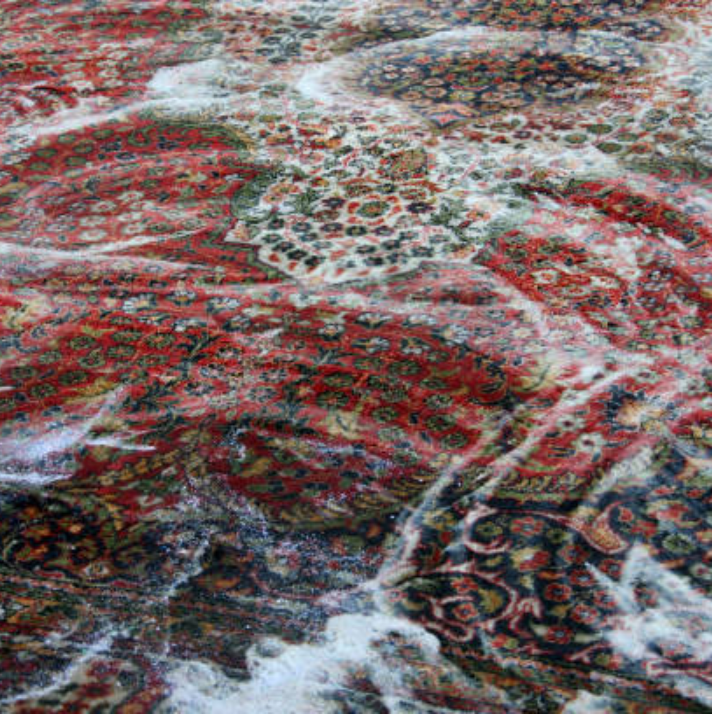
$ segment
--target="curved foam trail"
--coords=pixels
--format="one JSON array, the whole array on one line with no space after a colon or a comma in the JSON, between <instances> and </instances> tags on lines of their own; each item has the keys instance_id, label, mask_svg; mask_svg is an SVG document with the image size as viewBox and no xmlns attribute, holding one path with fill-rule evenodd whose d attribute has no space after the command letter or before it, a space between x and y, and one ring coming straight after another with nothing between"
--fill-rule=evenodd
<instances>
[{"instance_id":1,"label":"curved foam trail","mask_svg":"<svg viewBox=\"0 0 716 714\"><path fill-rule=\"evenodd\" d=\"M156 661L166 666L171 692L159 709L168 714L330 714L349 711L429 712L433 714L459 710L429 705L421 699L420 674L427 667L477 704L470 711L488 711L498 703L501 713L533 711L505 690L471 681L440 653L440 640L420 625L392 613L382 591L415 575L411 559L418 547L422 514L441 508L441 497L459 475L459 467L485 448L482 435L472 449L455 458L417 504L411 505L377 576L367 580L358 560L341 562L356 589L329 591L318 603L337 613L328 619L323 633L301 645L265 637L248 648L248 680L236 680L211 663L212 650L201 651L207 661L172 659L172 631L167 627ZM8 143L18 150L57 135L123 119L145 110L186 118L209 114L209 122L225 121L246 130L252 161L285 166L293 182L322 155L297 139L290 152L281 144L257 141L258 130L244 119L253 112L295 117L308 107L316 116L352 137L356 147L336 160L339 179L322 168L320 178L337 191L346 180L370 175L379 160L370 152L384 142L362 134L364 122L381 122L386 137L393 139L392 127L411 123L405 148L428 145L426 120L392 96L363 95L346 79L373 50L325 51L329 59L278 66L240 61L218 43L204 59L157 68L142 94L133 95L125 104L111 99L79 100L75 106L12 126ZM544 226L527 222L536 205L557 216L562 204L545 194L532 201L510 193L522 180L501 177L506 167L523 167L527 154L533 168L549 169L557 179L588 175L618 179L639 194L644 176L590 144L576 151L542 137L520 150L510 143L486 145L469 140L458 128L450 135L429 136L435 158L428 175L443 187L443 196L468 199L491 210L475 234L481 241L498 220L512 220L526 236L543 234ZM617 654L687 697L705 704L711 700L702 680L674 667L659 652L677 642L694 659L712 645L709 632L688 630L683 619L709 620L706 600L639 546L630 549L621 579L612 580L593 567L593 576L618 604L619 614L604 638ZM62 472L61 456L80 446L103 446L126 451L157 451L153 443L133 443L144 424L114 435L92 436L95 425L118 402L119 390L97 407L98 413L71 428L49 422L31 444L0 441L0 487L43 487L73 474ZM633 353L614 345L608 351L620 367L609 374L605 346L583 358L568 354L556 343L549 354L553 366L579 368L579 376L561 378L569 388L530 436L492 464L492 476L481 484L479 496L486 496L500 481L500 472L526 456L565 413L592 402L611 385L666 357L698 363L683 350L662 346L660 353ZM140 234L124 240L100 242L75 251L0 241L0 256L19 256L38 273L76 263L112 273L104 260L118 254L112 268L141 272L150 268L174 275L181 269L207 268L193 251L169 259L141 251L161 244L165 236ZM301 311L331 301L325 317L365 306L367 296L340 276L319 272L278 283L202 286L205 295L229 295L246 317L257 317L279 299ZM295 9L341 7L346 24L360 24L384 3L379 0L218 0L212 7L213 16L251 11L272 19ZM546 343L559 341L549 306L497 271L484 270L506 306L521 306L534 334ZM589 255L598 256L615 276L635 284L644 279L638 258L645 245L629 237L585 243ZM510 32L481 26L442 30L427 36L384 43L420 51L464 46L481 37L528 38L529 32ZM377 288L370 307L391 317L417 315L450 325L452 303L396 299L387 288L383 297ZM159 594L164 604L182 597L185 585L201 574L215 534L208 525L197 547ZM252 355L256 363L294 352L279 341L284 327L232 334L229 339ZM612 467L594 487L605 492L618 482L654 477L653 453L649 448ZM10 701L41 697L69 683L92 658L112 647L116 634L92 644L46 687L33 688ZM611 711L612 699L583 691L561 711L568 714ZM693 30L701 43L690 64L704 107L710 99L710 83L697 71L710 58L710 43ZM598 345L602 334L577 312L570 316L569 329ZM343 441L315 438L304 442L327 457L351 452ZM208 405L214 413L224 406L222 395L184 397L184 407ZM666 52L667 61L653 75L669 85L669 73L687 60ZM258 550L268 550L273 536L257 509L256 523L262 539ZM655 604L644 608L634 593L644 583L657 593ZM584 229L580 221L562 228L582 248ZM458 550L468 520L457 523L449 549ZM347 611L346 601L358 591L365 609ZM248 239L233 231L243 226L237 218L226 240L239 244ZM467 333L450 343L468 351L473 344ZM374 460L383 469L398 468L376 450ZM703 197L696 187L689 206L703 210ZM187 500L181 506L201 517L201 503ZM264 371L247 360L246 381ZM240 458L246 449L237 430L233 447ZM653 107L646 100L633 110L637 119ZM678 242L664 235L663 242L674 254L681 250ZM504 651L489 650L498 666L506 662ZM192 239L194 232L172 232L171 239ZM258 89L287 85L275 97ZM315 562L322 563L321 541L315 541ZM395 642L410 648L411 656L395 652ZM646 198L659 199L654 186L645 188ZM317 407L306 406L302 416L321 414ZM619 35L596 31L589 36L608 39ZM519 113L504 112L505 121L519 120ZM607 374L589 387L581 386L602 373ZM238 521L245 527L249 514L239 513ZM238 298L251 298L256 304L243 306ZM471 415L455 417L458 423L469 423ZM51 300L36 309L50 313ZM282 592L278 601L289 602L292 596ZM704 141L710 129L701 118ZM337 513L342 506L335 500L329 506ZM297 538L289 547L306 547ZM593 210L592 222L604 220ZM309 360L299 350L295 360ZM225 397L234 407L234 392ZM285 201L288 215L296 211ZM467 304L464 310L483 310Z\"/></svg>"},{"instance_id":2,"label":"curved foam trail","mask_svg":"<svg viewBox=\"0 0 716 714\"><path fill-rule=\"evenodd\" d=\"M390 656L391 643L397 641L411 648L422 665L439 671L442 681L448 680L459 686L462 701L499 703L503 712L522 711L508 694L492 686L479 689L465 678L459 670L440 656L438 639L419 626L397 617L377 612L370 614L348 614L335 616L329 619L325 632L318 642L289 646L277 639L268 639L251 647L248 654L249 680L241 683L231 679L212 666L200 661L182 662L171 668L168 679L173 691L160 709L164 714L190 712L197 714L225 714L239 711L243 714L285 714L289 705L291 714L339 714L346 711L346 699L356 698L354 711L375 711L375 698L361 706L360 701L366 694L355 689L353 677L369 678L373 697L378 697L381 706L391 713L426 712L441 714L467 710L426 704L415 695L415 660Z\"/></svg>"},{"instance_id":3,"label":"curved foam trail","mask_svg":"<svg viewBox=\"0 0 716 714\"><path fill-rule=\"evenodd\" d=\"M613 581L594 567L588 566L594 577L616 602L619 612L612 628L606 632L606 637L616 651L629 661L645 663L683 695L710 706L712 698L711 685L690 672L687 664L681 669L674 666L662 653L680 649L687 659L695 659L712 648L711 620L712 609L710 600L697 592L683 579L650 557L645 546L639 545L631 549L626 559L624 570L619 581ZM656 603L646 608L635 596L637 586L648 586L656 592ZM697 629L688 625L694 621L706 625Z\"/></svg>"},{"instance_id":4,"label":"curved foam trail","mask_svg":"<svg viewBox=\"0 0 716 714\"><path fill-rule=\"evenodd\" d=\"M95 413L74 426L63 428L54 428L50 426L42 436L22 441L7 438L0 440L0 485L7 484L25 486L43 486L72 476L72 471L61 464L62 456L69 453L79 445L88 443L87 438L93 429L105 416L118 401L121 395L121 389L109 393Z\"/></svg>"},{"instance_id":5,"label":"curved foam trail","mask_svg":"<svg viewBox=\"0 0 716 714\"><path fill-rule=\"evenodd\" d=\"M31 689L20 694L4 698L0 697L0 706L6 711L5 707L10 707L14 704L21 704L25 701L39 699L46 696L71 683L81 670L96 657L105 653L110 649L114 641L122 633L116 632L110 632L103 635L93 643L87 646L82 653L65 668L52 678L48 684ZM61 638L50 636L47 641L48 645L57 643Z\"/></svg>"},{"instance_id":6,"label":"curved foam trail","mask_svg":"<svg viewBox=\"0 0 716 714\"><path fill-rule=\"evenodd\" d=\"M400 564L409 554L414 527L421 513L433 506L455 474L448 468L429 490L402 526L400 539L375 578L357 589L369 595L372 611L362 614L339 614L328 619L325 631L316 641L303 644L287 644L273 637L254 643L247 653L249 681L236 682L213 666L200 661L184 661L171 665L168 677L172 690L161 711L171 714L190 711L199 714L224 714L237 711L248 714L283 714L289 701L292 714L339 714L346 709L334 697L353 691L352 676L358 672L367 677L380 695L381 704L392 714L407 712L449 713L458 709L429 707L416 696L414 661L389 659L382 645L397 637L419 652L419 660L439 670L442 679L459 685L465 698L501 706L503 712L524 712L520 702L512 695L493 686L479 688L440 654L439 640L421 626L391 614L380 589L401 577ZM650 557L645 547L637 544L628 552L622 577L616 583L592 566L588 568L603 588L612 595L621 614L606 636L613 649L628 660L646 662L681 694L707 705L711 702L710 687L696 676L675 669L660 653L671 646L680 646L695 656L711 647L711 633L703 628L690 633L683 623L690 618L710 623L710 602L679 577ZM584 714L609 710L611 698L582 691L562 709L563 714ZM654 607L645 607L636 601L635 587L646 584L656 589L659 599ZM623 470L615 469L612 480L624 478ZM324 603L337 598L329 593L323 599Z\"/></svg>"},{"instance_id":7,"label":"curved foam trail","mask_svg":"<svg viewBox=\"0 0 716 714\"><path fill-rule=\"evenodd\" d=\"M375 647L376 642L394 632L418 645L422 651L435 659L438 649L437 640L419 627L400 619L380 614L367 615L342 615L331 618L320 643L284 646L276 640L266 641L261 647L253 646L249 653L250 681L236 684L206 664L195 662L179 665L169 676L174 688L169 704L177 711L191 711L200 714L219 714L230 711L241 711L247 714L283 714L289 701L293 714L314 714L319 711L328 713L342 710L330 701L331 694L348 686L351 669L360 668L367 672L380 691L384 702L405 696L404 672L392 669L386 664Z\"/></svg>"},{"instance_id":8,"label":"curved foam trail","mask_svg":"<svg viewBox=\"0 0 716 714\"><path fill-rule=\"evenodd\" d=\"M413 685L416 674L413 660L386 656L390 640L397 639L406 643L418 653L419 660L438 670L442 677L460 685L462 697L500 703L506 713L514 703L509 695L493 686L479 688L462 674L459 669L441 656L439 640L419 625L390 613L380 586L389 579L394 563L389 557L376 576L357 589L369 595L369 612L336 615L329 618L324 632L317 641L303 644L287 644L276 638L266 638L250 647L247 656L249 681L238 682L223 674L215 667L200 661L184 661L172 665L168 678L173 691L163 706L166 713L226 714L234 711L246 714L285 714L287 703L291 705L291 714L339 714L346 711L342 704L332 700L334 695L352 690L352 677L359 672L368 678L379 694L381 703L392 714L404 712L429 711L438 714L457 710L426 706L416 696ZM408 527L454 477L449 469L432 486L404 525L402 532L410 534ZM340 599L340 594L330 593L321 598L325 602ZM401 557L400 543L394 552L394 557Z\"/></svg>"}]
</instances>

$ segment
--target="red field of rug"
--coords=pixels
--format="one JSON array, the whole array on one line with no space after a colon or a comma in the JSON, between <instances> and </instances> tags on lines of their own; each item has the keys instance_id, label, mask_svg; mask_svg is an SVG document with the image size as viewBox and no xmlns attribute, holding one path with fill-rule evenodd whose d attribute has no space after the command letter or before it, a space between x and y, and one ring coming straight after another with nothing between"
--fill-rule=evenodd
<instances>
[{"instance_id":1,"label":"red field of rug","mask_svg":"<svg viewBox=\"0 0 716 714\"><path fill-rule=\"evenodd\" d=\"M2 0L0 12L0 710L9 714L294 714L373 713L683 714L711 710L711 365L711 8L700 0L93 0Z\"/></svg>"}]
</instances>

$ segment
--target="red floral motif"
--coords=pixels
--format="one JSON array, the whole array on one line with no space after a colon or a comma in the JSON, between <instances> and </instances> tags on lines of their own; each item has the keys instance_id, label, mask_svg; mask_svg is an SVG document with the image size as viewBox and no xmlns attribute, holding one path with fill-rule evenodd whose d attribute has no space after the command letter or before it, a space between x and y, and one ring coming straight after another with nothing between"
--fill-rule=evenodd
<instances>
[{"instance_id":1,"label":"red floral motif","mask_svg":"<svg viewBox=\"0 0 716 714\"><path fill-rule=\"evenodd\" d=\"M266 635L294 644L319 641L332 615L376 613L376 602L439 639L441 658L393 630L371 644L400 681L408 709L557 712L594 700L633 714L703 712L710 666L703 643L710 578L710 166L705 71L710 22L702 1L552 3L426 0L397 5L335 1L12 2L3 5L4 52L0 60L0 561L0 706L12 713L160 711L172 706L171 668L187 659L215 665L229 678L245 679ZM349 711L381 711L385 683L372 665L347 674L324 701ZM677 632L654 635L654 622Z\"/></svg>"}]
</instances>

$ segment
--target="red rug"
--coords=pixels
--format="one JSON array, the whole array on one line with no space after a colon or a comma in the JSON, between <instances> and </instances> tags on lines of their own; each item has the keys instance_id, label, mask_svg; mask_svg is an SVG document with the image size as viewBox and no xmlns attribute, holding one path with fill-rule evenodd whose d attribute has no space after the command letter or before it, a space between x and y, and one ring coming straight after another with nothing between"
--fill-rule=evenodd
<instances>
[{"instance_id":1,"label":"red rug","mask_svg":"<svg viewBox=\"0 0 716 714\"><path fill-rule=\"evenodd\" d=\"M320 714L324 712L677 713L710 711L710 268L711 135L709 6L699 0L642 1L344 0L5 0L0 75L0 709L11 714L185 712Z\"/></svg>"}]
</instances>

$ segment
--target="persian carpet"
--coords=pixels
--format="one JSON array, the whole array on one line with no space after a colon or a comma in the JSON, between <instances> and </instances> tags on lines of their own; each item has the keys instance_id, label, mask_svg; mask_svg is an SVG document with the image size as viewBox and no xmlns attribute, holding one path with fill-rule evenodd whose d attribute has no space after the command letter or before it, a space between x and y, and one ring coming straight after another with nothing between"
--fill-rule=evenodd
<instances>
[{"instance_id":1,"label":"persian carpet","mask_svg":"<svg viewBox=\"0 0 716 714\"><path fill-rule=\"evenodd\" d=\"M680 714L710 711L710 318L711 80L710 5L696 0L0 0L0 710L9 714L274 713Z\"/></svg>"}]
</instances>

